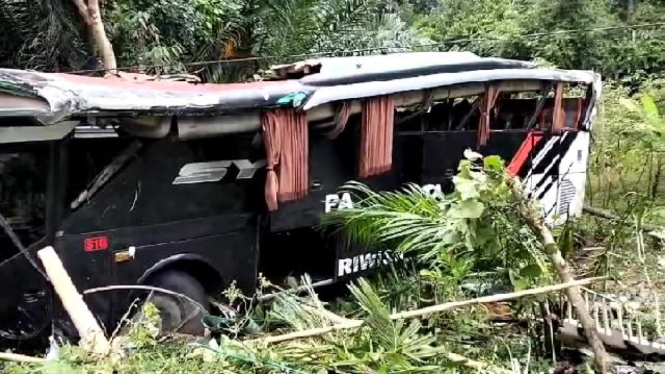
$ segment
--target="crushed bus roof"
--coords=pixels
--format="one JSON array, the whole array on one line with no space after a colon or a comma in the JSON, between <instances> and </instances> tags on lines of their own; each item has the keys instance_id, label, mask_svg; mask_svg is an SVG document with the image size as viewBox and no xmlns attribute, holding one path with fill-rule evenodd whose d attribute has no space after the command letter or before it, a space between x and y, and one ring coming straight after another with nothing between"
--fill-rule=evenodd
<instances>
[{"instance_id":1,"label":"crushed bus roof","mask_svg":"<svg viewBox=\"0 0 665 374\"><path fill-rule=\"evenodd\" d=\"M0 116L34 116L47 125L69 118L87 116L138 113L161 115L166 114L189 114L193 115L282 106L298 107L308 110L326 103L411 91L416 91L467 83L514 80L523 81L566 81L593 85L595 90L600 90L600 76L589 71L542 69L529 62L495 58L483 58L467 52L415 52L399 54L355 57L324 58L273 67L283 77L296 74L301 76L295 79L224 84L207 84L152 80L131 80L113 76L103 78L57 73L44 73L0 68Z\"/></svg>"}]
</instances>

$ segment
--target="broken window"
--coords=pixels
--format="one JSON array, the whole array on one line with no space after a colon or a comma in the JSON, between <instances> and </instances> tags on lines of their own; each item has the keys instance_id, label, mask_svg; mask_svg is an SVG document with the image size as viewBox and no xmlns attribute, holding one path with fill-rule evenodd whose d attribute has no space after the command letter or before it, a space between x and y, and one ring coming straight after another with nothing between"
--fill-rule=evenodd
<instances>
[{"instance_id":1,"label":"broken window","mask_svg":"<svg viewBox=\"0 0 665 374\"><path fill-rule=\"evenodd\" d=\"M47 191L47 179L49 163L48 145L38 145L16 149L4 149L0 151L0 212L25 248L45 236L45 222ZM0 230L0 262L16 254L19 250L5 230Z\"/></svg>"},{"instance_id":2,"label":"broken window","mask_svg":"<svg viewBox=\"0 0 665 374\"><path fill-rule=\"evenodd\" d=\"M494 131L511 130L538 130L559 132L565 129L578 129L581 125L582 118L589 95L588 86L562 82L546 82L540 91L509 91L501 83L487 84L485 92L478 95L444 99L431 102L427 108L420 106L399 111L396 120L399 132L458 131L478 131L479 144L485 143L489 134L486 129Z\"/></svg>"},{"instance_id":3,"label":"broken window","mask_svg":"<svg viewBox=\"0 0 665 374\"><path fill-rule=\"evenodd\" d=\"M537 130L558 132L567 129L578 129L581 125L581 117L585 107L586 95L582 87L561 82L557 83L553 82L538 92L519 92L510 94L510 97L504 97L500 102L496 120L492 125L492 129L501 130Z\"/></svg>"}]
</instances>

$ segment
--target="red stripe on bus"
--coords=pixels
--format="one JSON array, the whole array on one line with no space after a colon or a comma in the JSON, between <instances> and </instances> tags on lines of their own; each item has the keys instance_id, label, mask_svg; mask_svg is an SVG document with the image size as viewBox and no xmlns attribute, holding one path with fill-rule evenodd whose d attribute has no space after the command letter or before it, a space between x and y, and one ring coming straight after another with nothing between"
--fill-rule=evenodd
<instances>
[{"instance_id":1,"label":"red stripe on bus","mask_svg":"<svg viewBox=\"0 0 665 374\"><path fill-rule=\"evenodd\" d=\"M511 175L516 176L530 155L533 149L543 138L543 134L538 132L530 132L520 147L508 166L508 170Z\"/></svg>"}]
</instances>

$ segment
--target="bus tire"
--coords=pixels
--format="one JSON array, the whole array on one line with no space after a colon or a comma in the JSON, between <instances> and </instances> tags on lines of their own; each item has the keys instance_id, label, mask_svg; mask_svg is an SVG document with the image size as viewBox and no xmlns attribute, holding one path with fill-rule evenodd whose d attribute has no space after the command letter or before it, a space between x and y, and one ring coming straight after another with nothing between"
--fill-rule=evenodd
<instances>
[{"instance_id":1,"label":"bus tire","mask_svg":"<svg viewBox=\"0 0 665 374\"><path fill-rule=\"evenodd\" d=\"M209 312L209 306L205 289L201 283L195 278L186 272L178 270L165 270L150 280L149 284L153 286L166 289L186 296L196 301L198 305L185 298L175 296L157 292L154 292L152 296L148 301L155 305L159 311L161 320L160 333L161 335L173 332L192 335L201 336L205 334L205 328L201 321L203 316ZM202 306L205 310L200 310Z\"/></svg>"}]
</instances>

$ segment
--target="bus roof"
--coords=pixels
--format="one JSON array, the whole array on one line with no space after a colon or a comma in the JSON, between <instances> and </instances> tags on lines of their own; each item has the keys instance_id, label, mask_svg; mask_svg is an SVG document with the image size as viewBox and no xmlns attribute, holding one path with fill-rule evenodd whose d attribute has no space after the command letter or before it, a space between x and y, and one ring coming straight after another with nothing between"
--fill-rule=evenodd
<instances>
[{"instance_id":1,"label":"bus roof","mask_svg":"<svg viewBox=\"0 0 665 374\"><path fill-rule=\"evenodd\" d=\"M48 125L69 118L134 113L161 115L168 114L193 115L286 106L308 110L327 103L390 94L466 84L482 84L493 81L560 81L593 85L595 91L600 91L600 75L589 71L565 70L540 68L529 62L495 58L482 58L467 52L415 52L402 54L314 59L272 68L281 80L225 84L208 84L154 80L131 80L112 75L103 78L59 73L44 73L0 68L0 117L31 116Z\"/></svg>"}]
</instances>

